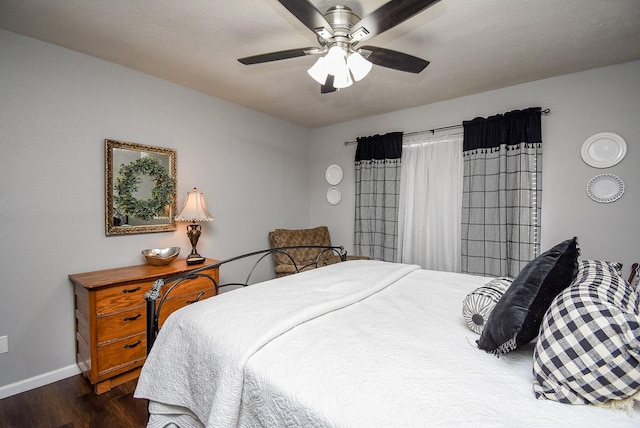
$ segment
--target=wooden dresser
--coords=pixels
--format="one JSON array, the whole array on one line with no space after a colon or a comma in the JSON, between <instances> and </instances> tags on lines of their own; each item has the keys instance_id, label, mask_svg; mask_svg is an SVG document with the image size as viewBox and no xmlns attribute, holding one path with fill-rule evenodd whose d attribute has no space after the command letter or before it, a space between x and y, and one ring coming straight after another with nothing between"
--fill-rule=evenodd
<instances>
[{"instance_id":1,"label":"wooden dresser","mask_svg":"<svg viewBox=\"0 0 640 428\"><path fill-rule=\"evenodd\" d=\"M76 353L77 363L86 378L92 383L97 394L101 394L108 391L113 387L138 377L146 356L146 302L143 296L152 286L156 279L169 277L210 264L217 263L212 259L206 259L204 264L188 266L182 257L165 266L153 266L148 264L83 273L69 275L75 289L75 309ZM186 305L215 295L215 289L209 279L202 277L184 281L172 291L162 308L159 321L160 325L170 313ZM203 272L219 281L219 272L217 267Z\"/></svg>"}]
</instances>

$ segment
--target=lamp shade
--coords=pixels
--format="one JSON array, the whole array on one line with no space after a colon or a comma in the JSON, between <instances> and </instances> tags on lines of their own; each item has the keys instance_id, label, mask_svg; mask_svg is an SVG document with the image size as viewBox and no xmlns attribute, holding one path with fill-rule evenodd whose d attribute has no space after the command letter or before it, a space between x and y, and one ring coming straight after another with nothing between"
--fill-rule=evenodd
<instances>
[{"instance_id":1,"label":"lamp shade","mask_svg":"<svg viewBox=\"0 0 640 428\"><path fill-rule=\"evenodd\" d=\"M319 83L324 85L327 79L329 73L325 57L320 57L312 67L307 71L310 76Z\"/></svg>"},{"instance_id":2,"label":"lamp shade","mask_svg":"<svg viewBox=\"0 0 640 428\"><path fill-rule=\"evenodd\" d=\"M179 215L174 219L177 221L193 222L212 221L214 220L207 208L203 193L198 193L195 187L192 192L188 193L182 209Z\"/></svg>"},{"instance_id":3,"label":"lamp shade","mask_svg":"<svg viewBox=\"0 0 640 428\"><path fill-rule=\"evenodd\" d=\"M354 80L359 81L363 78L369 73L372 68L373 64L362 56L359 52L352 52L347 59L347 64L353 76Z\"/></svg>"},{"instance_id":4,"label":"lamp shade","mask_svg":"<svg viewBox=\"0 0 640 428\"><path fill-rule=\"evenodd\" d=\"M346 88L352 85L353 83L349 70L346 65L337 70L335 70L333 86L338 89Z\"/></svg>"},{"instance_id":5,"label":"lamp shade","mask_svg":"<svg viewBox=\"0 0 640 428\"><path fill-rule=\"evenodd\" d=\"M346 67L346 53L341 47L337 46L332 46L325 57L330 74L335 74L334 72L342 68Z\"/></svg>"}]
</instances>

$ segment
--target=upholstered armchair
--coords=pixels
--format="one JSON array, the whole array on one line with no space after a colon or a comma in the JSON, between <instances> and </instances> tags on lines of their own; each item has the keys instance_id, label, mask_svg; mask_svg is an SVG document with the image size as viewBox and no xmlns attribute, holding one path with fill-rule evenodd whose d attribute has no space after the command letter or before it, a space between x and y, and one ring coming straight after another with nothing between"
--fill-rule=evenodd
<instances>
[{"instance_id":1,"label":"upholstered armchair","mask_svg":"<svg viewBox=\"0 0 640 428\"><path fill-rule=\"evenodd\" d=\"M292 258L283 253L275 252L273 254L276 277L286 276L297 272L317 268L342 261L340 256L331 251L326 251L320 248L297 248L286 251ZM326 226L319 226L319 227L307 229L279 229L269 232L269 241L272 248L296 246L332 246L329 231ZM354 256L347 256L347 260L364 259L368 257Z\"/></svg>"}]
</instances>

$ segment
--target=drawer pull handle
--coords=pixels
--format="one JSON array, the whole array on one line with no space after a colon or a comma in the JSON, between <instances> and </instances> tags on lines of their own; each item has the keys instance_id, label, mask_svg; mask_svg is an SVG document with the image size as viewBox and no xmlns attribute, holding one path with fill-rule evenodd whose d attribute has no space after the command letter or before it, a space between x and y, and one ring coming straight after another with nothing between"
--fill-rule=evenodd
<instances>
[{"instance_id":1,"label":"drawer pull handle","mask_svg":"<svg viewBox=\"0 0 640 428\"><path fill-rule=\"evenodd\" d=\"M142 287L137 287L133 289L125 289L121 292L126 293L132 293L140 290L141 288Z\"/></svg>"},{"instance_id":2,"label":"drawer pull handle","mask_svg":"<svg viewBox=\"0 0 640 428\"><path fill-rule=\"evenodd\" d=\"M141 317L142 316L139 312L138 314L132 317L126 317L122 320L125 321L133 321Z\"/></svg>"},{"instance_id":3,"label":"drawer pull handle","mask_svg":"<svg viewBox=\"0 0 640 428\"><path fill-rule=\"evenodd\" d=\"M203 295L205 294L204 292L200 292L197 297L193 300L188 300L187 299L186 304L190 304L198 302Z\"/></svg>"},{"instance_id":4,"label":"drawer pull handle","mask_svg":"<svg viewBox=\"0 0 640 428\"><path fill-rule=\"evenodd\" d=\"M124 348L133 348L139 345L142 341L143 340L138 340L138 341L132 344L126 344L125 343Z\"/></svg>"}]
</instances>

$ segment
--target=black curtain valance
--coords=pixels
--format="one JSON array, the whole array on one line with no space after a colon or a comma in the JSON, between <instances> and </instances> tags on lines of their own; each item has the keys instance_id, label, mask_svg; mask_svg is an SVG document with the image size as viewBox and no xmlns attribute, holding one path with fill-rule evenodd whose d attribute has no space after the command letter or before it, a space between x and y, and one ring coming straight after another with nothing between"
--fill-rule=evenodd
<instances>
[{"instance_id":1,"label":"black curtain valance","mask_svg":"<svg viewBox=\"0 0 640 428\"><path fill-rule=\"evenodd\" d=\"M522 143L541 143L541 107L532 107L522 110L515 110L504 114L500 114L484 118L479 117L472 120L463 122L464 133L463 142L463 150L467 151L485 148L498 147L501 145L514 145Z\"/></svg>"},{"instance_id":2,"label":"black curtain valance","mask_svg":"<svg viewBox=\"0 0 640 428\"><path fill-rule=\"evenodd\" d=\"M357 137L357 143L358 143L356 152L355 161L370 160L395 159L401 158L402 152L402 140L403 132L394 132L381 135L377 135L365 137Z\"/></svg>"}]
</instances>

